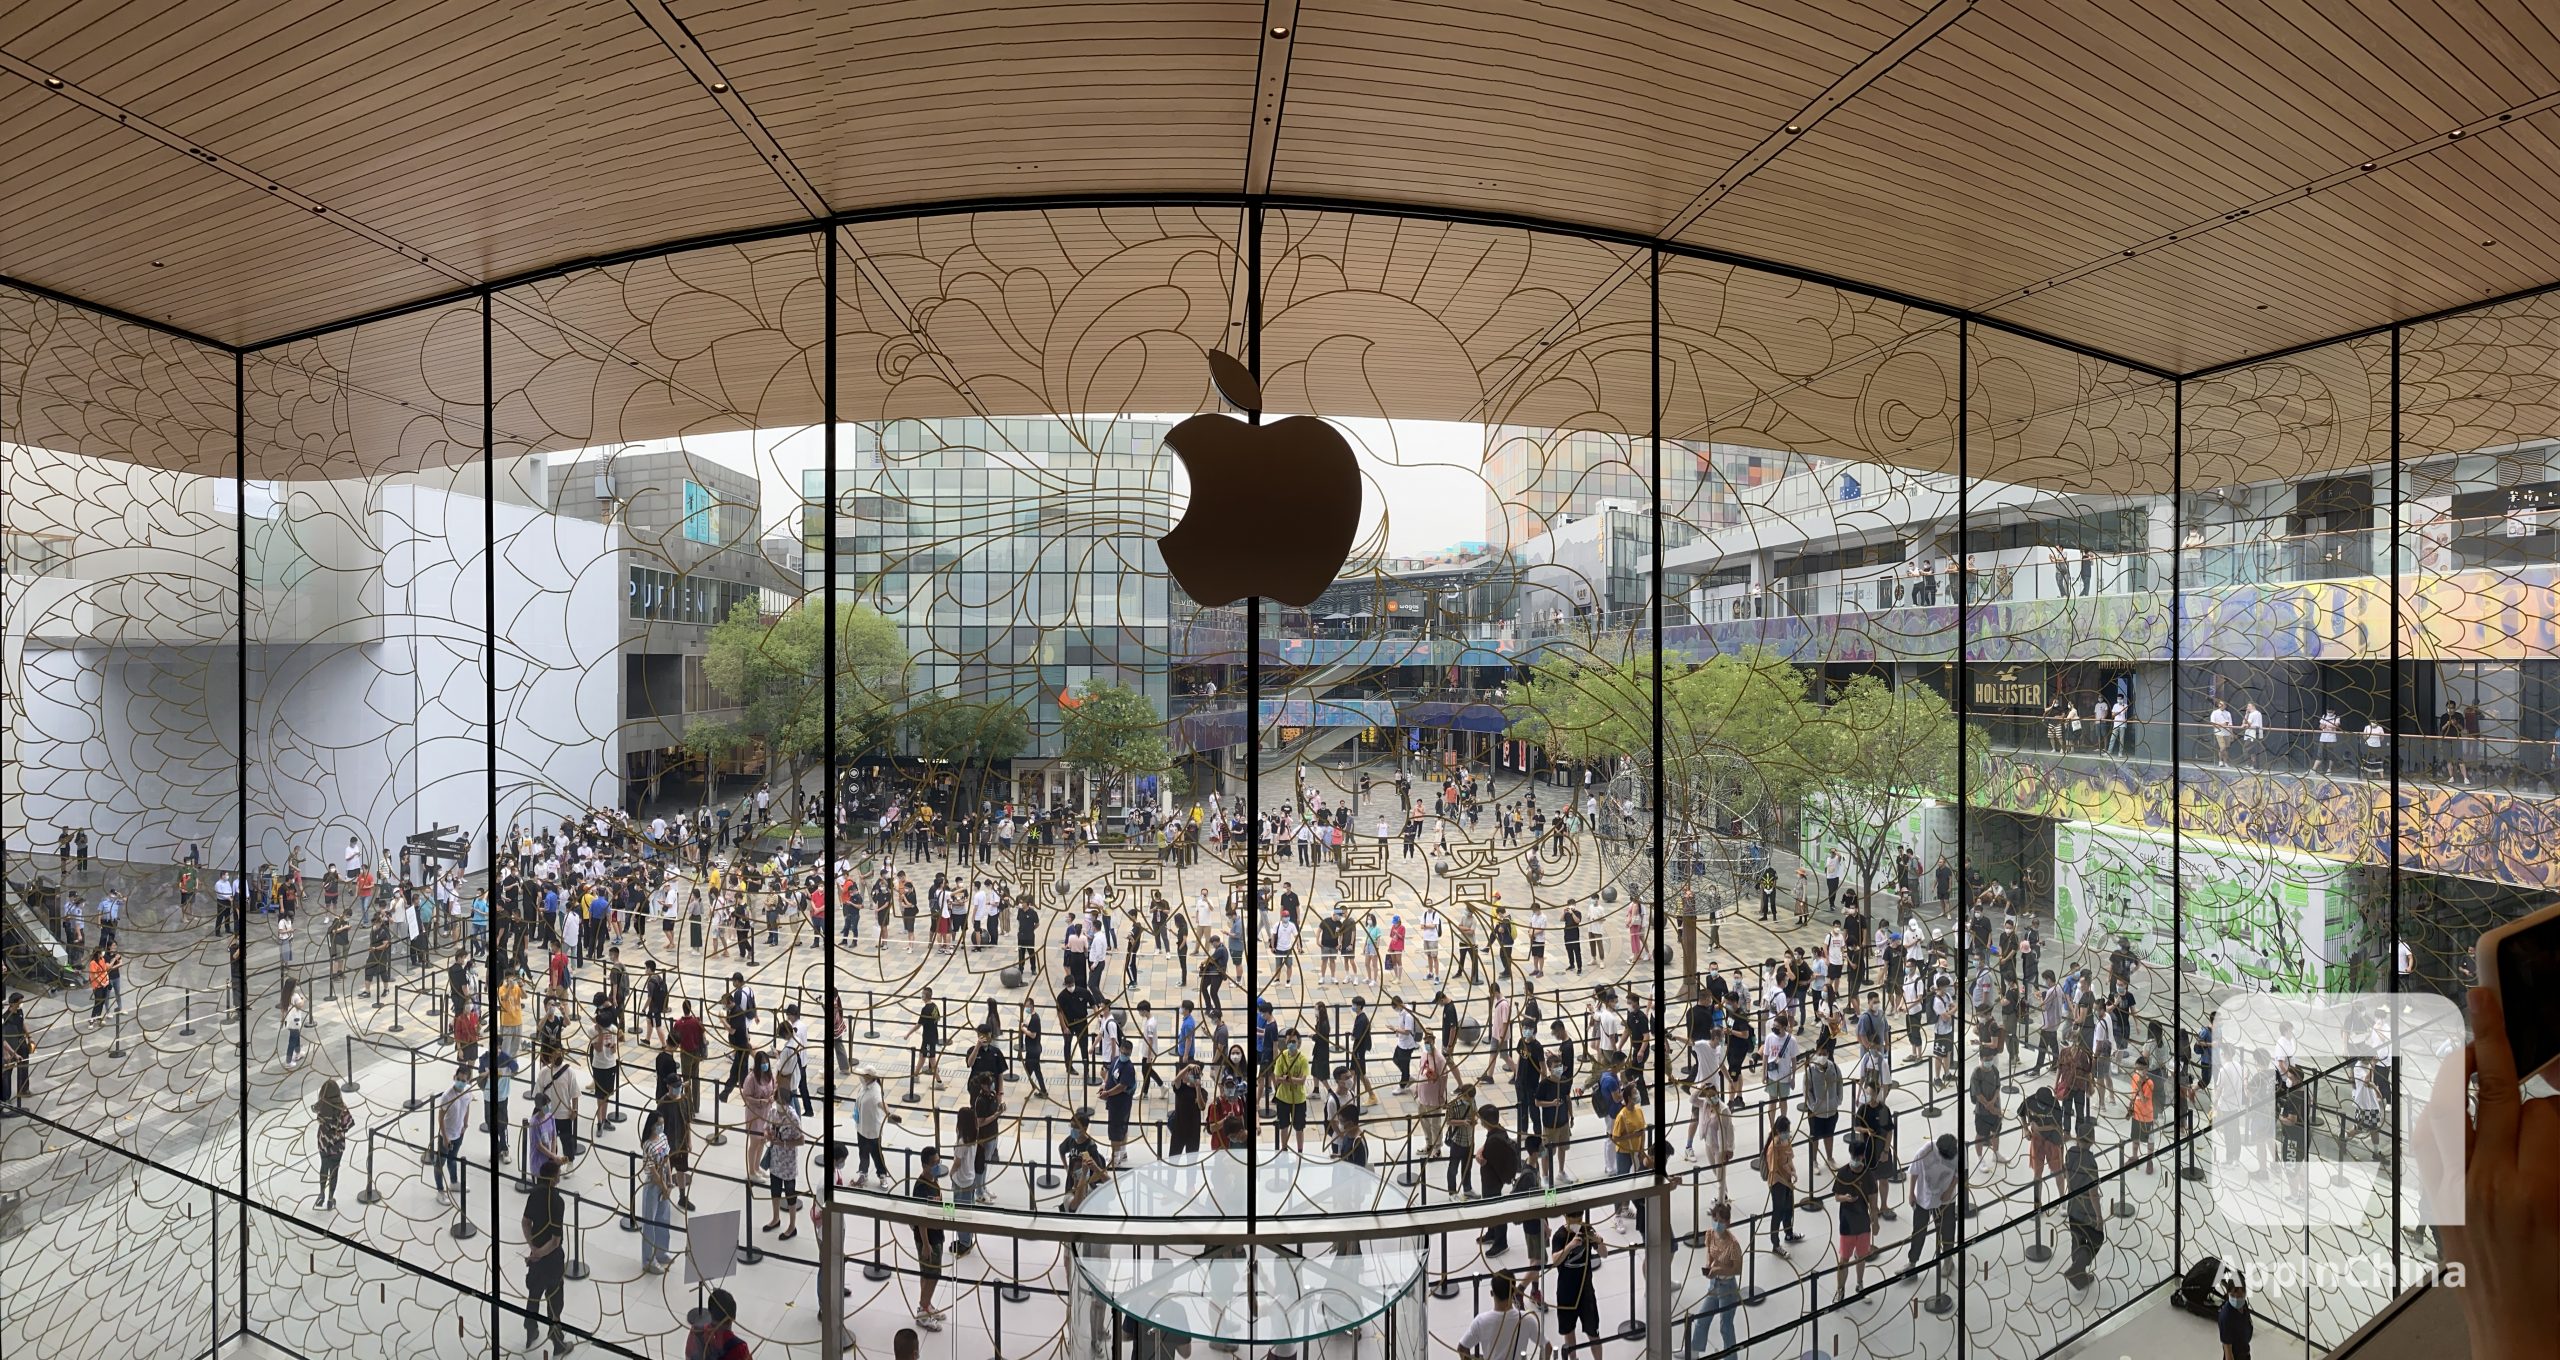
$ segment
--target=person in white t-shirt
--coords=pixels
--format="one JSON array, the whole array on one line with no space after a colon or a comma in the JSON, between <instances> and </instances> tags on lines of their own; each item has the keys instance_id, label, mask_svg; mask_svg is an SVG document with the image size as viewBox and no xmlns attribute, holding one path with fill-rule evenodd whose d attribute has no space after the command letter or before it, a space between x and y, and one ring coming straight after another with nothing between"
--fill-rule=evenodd
<instances>
[{"instance_id":1,"label":"person in white t-shirt","mask_svg":"<svg viewBox=\"0 0 2560 1360\"><path fill-rule=\"evenodd\" d=\"M1493 1307L1477 1315L1470 1323L1456 1345L1462 1360L1514 1360L1545 1355L1547 1346L1540 1320L1535 1316L1513 1306L1514 1281L1508 1274L1495 1274L1491 1286Z\"/></svg>"},{"instance_id":2,"label":"person in white t-shirt","mask_svg":"<svg viewBox=\"0 0 2560 1360\"><path fill-rule=\"evenodd\" d=\"M2217 698L2209 717L2215 743L2218 767L2228 768L2230 748L2234 733L2234 718L2227 701Z\"/></svg>"},{"instance_id":3,"label":"person in white t-shirt","mask_svg":"<svg viewBox=\"0 0 2560 1360\"><path fill-rule=\"evenodd\" d=\"M2342 724L2340 717L2333 708L2324 711L2316 725L2317 735L2311 769L2313 773L2324 773L2335 755Z\"/></svg>"},{"instance_id":4,"label":"person in white t-shirt","mask_svg":"<svg viewBox=\"0 0 2560 1360\"><path fill-rule=\"evenodd\" d=\"M2246 703L2242 719L2241 739L2244 763L2253 768L2260 768L2263 764L2266 723L2264 714L2255 701Z\"/></svg>"}]
</instances>

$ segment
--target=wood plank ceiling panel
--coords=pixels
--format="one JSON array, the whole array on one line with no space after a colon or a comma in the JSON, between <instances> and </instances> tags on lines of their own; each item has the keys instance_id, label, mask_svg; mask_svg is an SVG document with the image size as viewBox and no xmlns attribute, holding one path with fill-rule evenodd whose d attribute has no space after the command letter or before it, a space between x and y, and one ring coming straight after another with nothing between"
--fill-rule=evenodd
<instances>
[{"instance_id":1,"label":"wood plank ceiling panel","mask_svg":"<svg viewBox=\"0 0 2560 1360\"><path fill-rule=\"evenodd\" d=\"M1549 216L1644 232L1657 230L1730 163L1767 137L1867 53L1888 42L1926 7L1897 0L1829 0L1789 7L1755 7L1723 0L1704 6L1650 6L1619 0L1570 7L1509 0L1486 4L1415 3L1410 0L1312 0L1301 4L1273 178L1273 191L1426 203Z\"/></svg>"},{"instance_id":2,"label":"wood plank ceiling panel","mask_svg":"<svg viewBox=\"0 0 2560 1360\"><path fill-rule=\"evenodd\" d=\"M476 278L718 229L790 219L801 212L718 106L625 5L592 0L540 9L452 0L383 5L350 0L299 0L283 5L227 5L131 34L97 23L48 41L33 34L12 52L239 165ZM310 308L293 321L312 325L338 314ZM299 287L290 269L267 275L279 289Z\"/></svg>"},{"instance_id":3,"label":"wood plank ceiling panel","mask_svg":"<svg viewBox=\"0 0 2560 1360\"><path fill-rule=\"evenodd\" d=\"M343 315L450 286L443 277L30 84L0 83L0 156L14 188L0 198L0 261L11 276L217 338L255 337L305 324L307 318Z\"/></svg>"},{"instance_id":4,"label":"wood plank ceiling panel","mask_svg":"<svg viewBox=\"0 0 2560 1360\"><path fill-rule=\"evenodd\" d=\"M749 107L835 209L977 197L1159 189L1237 191L1242 183L1263 5L1239 0L1187 4L976 0L966 5L909 0L844 5L818 0L685 0L672 6Z\"/></svg>"},{"instance_id":5,"label":"wood plank ceiling panel","mask_svg":"<svg viewBox=\"0 0 2560 1360\"><path fill-rule=\"evenodd\" d=\"M2083 334L2102 326L2180 371L2529 288L2550 280L2560 253L2560 210L2542 188L2560 181L2560 113L2547 113L2240 220L2000 306L1994 315L2056 333Z\"/></svg>"},{"instance_id":6,"label":"wood plank ceiling panel","mask_svg":"<svg viewBox=\"0 0 2560 1360\"><path fill-rule=\"evenodd\" d=\"M1686 239L1794 262L1965 306L1992 305L2008 292L2122 257L2122 252L2434 138L2560 88L2560 43L2522 6L2487 4L2503 21L2445 43L2428 41L2458 27L2439 14L2426 23L2374 5L2366 15L2298 2L2248 6L2176 0L2109 8L1988 0L1704 216ZM2139 348L2158 333L2085 308L2065 334L2115 352L2174 367L2171 350ZM2288 344L2391 318L2340 299L2340 306L2297 310L2281 324L2247 330ZM2248 353L2252 344L2235 336L2218 354ZM1822 222L1858 224L1855 230L1807 231ZM2330 243L2305 240L2315 262Z\"/></svg>"}]
</instances>

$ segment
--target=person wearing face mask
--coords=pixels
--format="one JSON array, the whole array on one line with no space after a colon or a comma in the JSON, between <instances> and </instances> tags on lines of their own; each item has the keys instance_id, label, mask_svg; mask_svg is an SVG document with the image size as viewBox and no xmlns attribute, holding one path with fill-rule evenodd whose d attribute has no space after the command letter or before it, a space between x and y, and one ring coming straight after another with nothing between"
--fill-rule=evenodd
<instances>
[{"instance_id":1,"label":"person wearing face mask","mask_svg":"<svg viewBox=\"0 0 2560 1360\"><path fill-rule=\"evenodd\" d=\"M1732 1212L1730 1203L1720 1200L1712 1206L1702 1254L1702 1272L1708 1282L1708 1296L1691 1322L1688 1352L1693 1357L1709 1356L1708 1335L1710 1323L1720 1322L1725 1352L1736 1347L1734 1316L1741 1303L1740 1277L1744 1268L1744 1250L1730 1227Z\"/></svg>"}]
</instances>

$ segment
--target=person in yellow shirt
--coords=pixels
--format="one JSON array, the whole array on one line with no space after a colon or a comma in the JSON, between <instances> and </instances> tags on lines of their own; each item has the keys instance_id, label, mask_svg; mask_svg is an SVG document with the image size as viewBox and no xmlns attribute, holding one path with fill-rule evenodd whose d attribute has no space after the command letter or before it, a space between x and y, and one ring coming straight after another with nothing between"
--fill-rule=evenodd
<instances>
[{"instance_id":1,"label":"person in yellow shirt","mask_svg":"<svg viewBox=\"0 0 2560 1360\"><path fill-rule=\"evenodd\" d=\"M1311 1068L1307 1055L1301 1051L1298 1031L1292 1028L1284 1033L1282 1051L1274 1058L1272 1070L1274 1109L1275 1147L1303 1152L1303 1135L1307 1120L1308 1086Z\"/></svg>"},{"instance_id":2,"label":"person in yellow shirt","mask_svg":"<svg viewBox=\"0 0 2560 1360\"><path fill-rule=\"evenodd\" d=\"M1650 1152L1646 1145L1647 1119L1641 1103L1645 1087L1639 1082L1630 1079L1620 1089L1621 1106L1610 1124L1611 1170L1617 1174L1631 1174L1652 1164ZM1638 1205L1621 1205L1620 1214L1634 1214L1637 1231L1643 1232L1643 1211Z\"/></svg>"},{"instance_id":3,"label":"person in yellow shirt","mask_svg":"<svg viewBox=\"0 0 2560 1360\"><path fill-rule=\"evenodd\" d=\"M498 1014L504 1050L512 1054L521 1042L521 1033L525 1015L525 988L519 977L510 974L500 985L498 991Z\"/></svg>"}]
</instances>

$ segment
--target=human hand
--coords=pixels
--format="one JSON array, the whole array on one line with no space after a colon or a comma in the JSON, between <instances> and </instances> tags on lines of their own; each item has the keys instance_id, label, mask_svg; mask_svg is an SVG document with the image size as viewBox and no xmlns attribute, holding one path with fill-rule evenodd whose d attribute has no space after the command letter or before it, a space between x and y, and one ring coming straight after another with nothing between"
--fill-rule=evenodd
<instances>
[{"instance_id":1,"label":"human hand","mask_svg":"<svg viewBox=\"0 0 2560 1360\"><path fill-rule=\"evenodd\" d=\"M2469 992L2474 1037L2465 1058L2477 1082L2477 1103L2468 1128L2463 1223L2443 1229L2446 1262L2463 1267L2461 1295L2469 1325L2473 1356L2491 1358L2550 1354L2555 1330L2554 1281L2560 1281L2560 1098L2522 1100L2498 992L2477 987Z\"/></svg>"}]
</instances>

